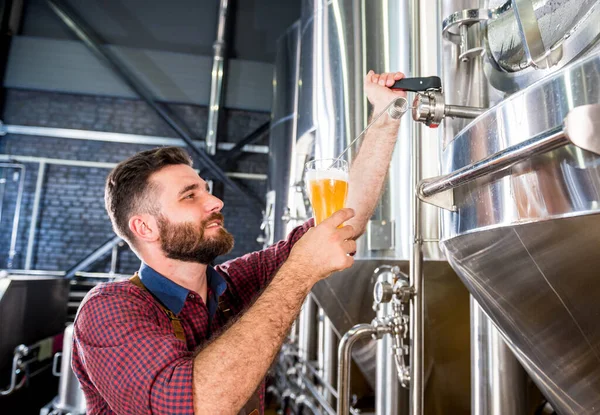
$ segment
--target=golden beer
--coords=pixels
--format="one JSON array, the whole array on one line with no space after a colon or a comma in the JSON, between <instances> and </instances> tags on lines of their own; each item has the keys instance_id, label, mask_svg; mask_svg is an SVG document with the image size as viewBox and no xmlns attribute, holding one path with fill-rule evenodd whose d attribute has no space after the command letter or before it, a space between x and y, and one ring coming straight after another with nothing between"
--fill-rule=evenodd
<instances>
[{"instance_id":1,"label":"golden beer","mask_svg":"<svg viewBox=\"0 0 600 415\"><path fill-rule=\"evenodd\" d=\"M330 169L328 170L314 170L307 168L306 175L306 179L309 196L316 225L324 220L340 209L344 208L348 191L348 176L347 171Z\"/></svg>"}]
</instances>

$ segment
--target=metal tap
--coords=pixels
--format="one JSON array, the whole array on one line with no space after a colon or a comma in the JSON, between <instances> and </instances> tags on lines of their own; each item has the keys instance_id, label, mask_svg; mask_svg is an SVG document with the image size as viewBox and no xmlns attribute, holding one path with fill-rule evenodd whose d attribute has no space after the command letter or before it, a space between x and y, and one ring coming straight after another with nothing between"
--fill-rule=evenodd
<instances>
[{"instance_id":1,"label":"metal tap","mask_svg":"<svg viewBox=\"0 0 600 415\"><path fill-rule=\"evenodd\" d=\"M406 313L406 309L415 293L414 287L409 284L408 276L402 272L398 266L387 266L385 265L378 268L374 271L374 275L377 280L374 289L374 302L373 306L374 310L387 303L391 303L393 312L389 315L377 318L370 324L376 329L381 330L384 326L392 336L393 348L392 348L398 375L398 379L403 387L408 388L410 383L410 370L407 364L406 358L409 352L409 343L407 338L408 332L408 316ZM394 276L391 281L380 278L385 273L390 273Z\"/></svg>"},{"instance_id":2,"label":"metal tap","mask_svg":"<svg viewBox=\"0 0 600 415\"><path fill-rule=\"evenodd\" d=\"M484 108L446 104L442 90L441 81L440 77L426 77L424 78L405 78L395 83L390 89L401 89L407 91L416 92L412 108L412 116L414 121L421 122L432 128L438 127L441 122L445 117L470 119L477 117L488 109Z\"/></svg>"},{"instance_id":3,"label":"metal tap","mask_svg":"<svg viewBox=\"0 0 600 415\"><path fill-rule=\"evenodd\" d=\"M401 272L399 266L392 266L394 267L384 265L378 268L374 272L374 276L377 280L374 287L374 298L373 309L376 311L379 306L384 303L388 303L395 299L403 304L407 304L414 292L413 288L409 286L407 275ZM378 275L384 272L390 272L395 276L393 284L389 282L379 280Z\"/></svg>"},{"instance_id":4,"label":"metal tap","mask_svg":"<svg viewBox=\"0 0 600 415\"><path fill-rule=\"evenodd\" d=\"M348 414L350 409L350 368L352 347L358 340L370 337L374 340L379 340L389 334L392 338L394 357L400 384L406 388L410 379L409 370L405 362L407 354L407 338L408 331L407 316L403 313L405 302L409 301L414 292L413 288L409 286L407 276L396 266L383 265L374 270L373 278L376 282L373 294L374 298L373 309L383 311L369 324L358 324L351 328L340 340L338 351L338 386L337 415ZM391 309L385 310L379 309L387 304L392 304Z\"/></svg>"},{"instance_id":5,"label":"metal tap","mask_svg":"<svg viewBox=\"0 0 600 415\"><path fill-rule=\"evenodd\" d=\"M476 118L488 109L482 108L466 106L450 105L445 103L443 92L440 90L432 90L421 93L417 93L413 102L413 109L412 114L413 120L423 123L432 128L438 127L441 122L445 117L469 119Z\"/></svg>"}]
</instances>

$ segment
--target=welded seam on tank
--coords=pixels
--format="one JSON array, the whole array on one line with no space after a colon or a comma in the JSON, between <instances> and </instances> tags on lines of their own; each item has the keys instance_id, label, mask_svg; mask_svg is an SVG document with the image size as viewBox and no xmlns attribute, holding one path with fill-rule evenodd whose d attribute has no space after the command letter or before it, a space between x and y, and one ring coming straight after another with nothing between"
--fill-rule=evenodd
<instances>
[{"instance_id":1,"label":"welded seam on tank","mask_svg":"<svg viewBox=\"0 0 600 415\"><path fill-rule=\"evenodd\" d=\"M570 396L542 370L540 365L529 356L523 352L521 347L514 343L507 334L507 331L498 326L505 340L509 345L515 354L521 357L526 364L522 362L523 366L531 367L537 379L544 385L543 387L549 390L555 391L554 399L560 400L563 405L570 407L577 406L577 409L585 409L581 405ZM475 291L481 295L484 301L479 304L493 304L498 311L502 309L498 298L506 299L502 294L490 287L481 283L475 278L468 278L470 284L474 287ZM535 345L529 337L525 336L522 338L537 360L541 362L541 359L538 353ZM459 262L454 263L452 267L457 266L461 271L455 268L459 275L470 275L470 271ZM510 312L503 314L513 329L518 329L516 322ZM492 247L486 247L481 253L489 252L493 251ZM492 314L484 310L490 319ZM509 306L517 310L509 301ZM492 319L496 324L498 319ZM486 292L490 288L492 292Z\"/></svg>"},{"instance_id":2,"label":"welded seam on tank","mask_svg":"<svg viewBox=\"0 0 600 415\"><path fill-rule=\"evenodd\" d=\"M521 337L523 341L528 347L535 358L535 360L530 356L524 353L522 348L513 342L501 325L498 328L504 337L504 341L508 344L515 354L521 357L525 363L522 362L523 366L531 367L537 379L542 383L544 388L555 392L554 399L559 401L566 407L573 408L575 405L579 411L585 409L576 401L562 388L542 370L540 365L535 362L542 360L537 351L536 346L530 338L526 336ZM498 319L492 318L492 310L504 310L497 298L507 299L502 294L489 285L483 284L476 278L467 278L474 290L482 296L483 301L476 300L481 304L491 304L496 308L492 308L488 311L483 312L497 324ZM471 275L469 268L462 265L462 261L454 262L452 266L456 271L458 275ZM518 327L512 313L505 311L500 311L513 329L518 330ZM478 253L486 256L486 252L494 252L492 244ZM507 305L517 311L517 308L509 301ZM452 257L446 250L447 256ZM472 292L471 288L468 289Z\"/></svg>"},{"instance_id":3,"label":"welded seam on tank","mask_svg":"<svg viewBox=\"0 0 600 415\"><path fill-rule=\"evenodd\" d=\"M547 278L535 259L533 257L521 238L516 229L512 228L527 253L546 282L551 289L555 294L581 333L588 345L600 363L600 357L597 353L595 349L586 335L584 331L575 318L567 306L565 302Z\"/></svg>"}]
</instances>

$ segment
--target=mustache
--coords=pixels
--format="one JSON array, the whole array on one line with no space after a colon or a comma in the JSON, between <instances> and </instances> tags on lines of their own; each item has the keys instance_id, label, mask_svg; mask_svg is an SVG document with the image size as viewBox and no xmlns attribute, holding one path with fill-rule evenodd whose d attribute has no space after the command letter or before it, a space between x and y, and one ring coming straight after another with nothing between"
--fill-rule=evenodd
<instances>
[{"instance_id":1,"label":"mustache","mask_svg":"<svg viewBox=\"0 0 600 415\"><path fill-rule=\"evenodd\" d=\"M213 212L209 217L202 221L201 226L202 224L202 228L205 228L209 222L217 220L219 220L223 226L224 222L224 215L219 212Z\"/></svg>"}]
</instances>

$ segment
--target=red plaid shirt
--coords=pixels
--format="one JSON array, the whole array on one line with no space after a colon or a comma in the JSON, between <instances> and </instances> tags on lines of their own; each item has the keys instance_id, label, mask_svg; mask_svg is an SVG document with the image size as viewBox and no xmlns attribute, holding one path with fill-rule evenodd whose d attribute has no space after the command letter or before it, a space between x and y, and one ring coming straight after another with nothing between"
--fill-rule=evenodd
<instances>
[{"instance_id":1,"label":"red plaid shirt","mask_svg":"<svg viewBox=\"0 0 600 415\"><path fill-rule=\"evenodd\" d=\"M224 309L230 308L236 314L241 313L263 289L288 256L292 246L313 225L311 220L291 232L288 238L262 251L252 253L207 270L208 295L206 305L199 295L175 284L146 266L142 266L139 277L150 292L136 287L129 281L100 284L87 295L80 308L75 323L72 362L72 367L80 382L86 399L88 414L193 414L192 371L194 351L210 339L226 322L225 316L217 307L218 300ZM185 343L176 338L170 321L152 294L181 319L186 339ZM261 407L264 407L264 381L260 387Z\"/></svg>"}]
</instances>

